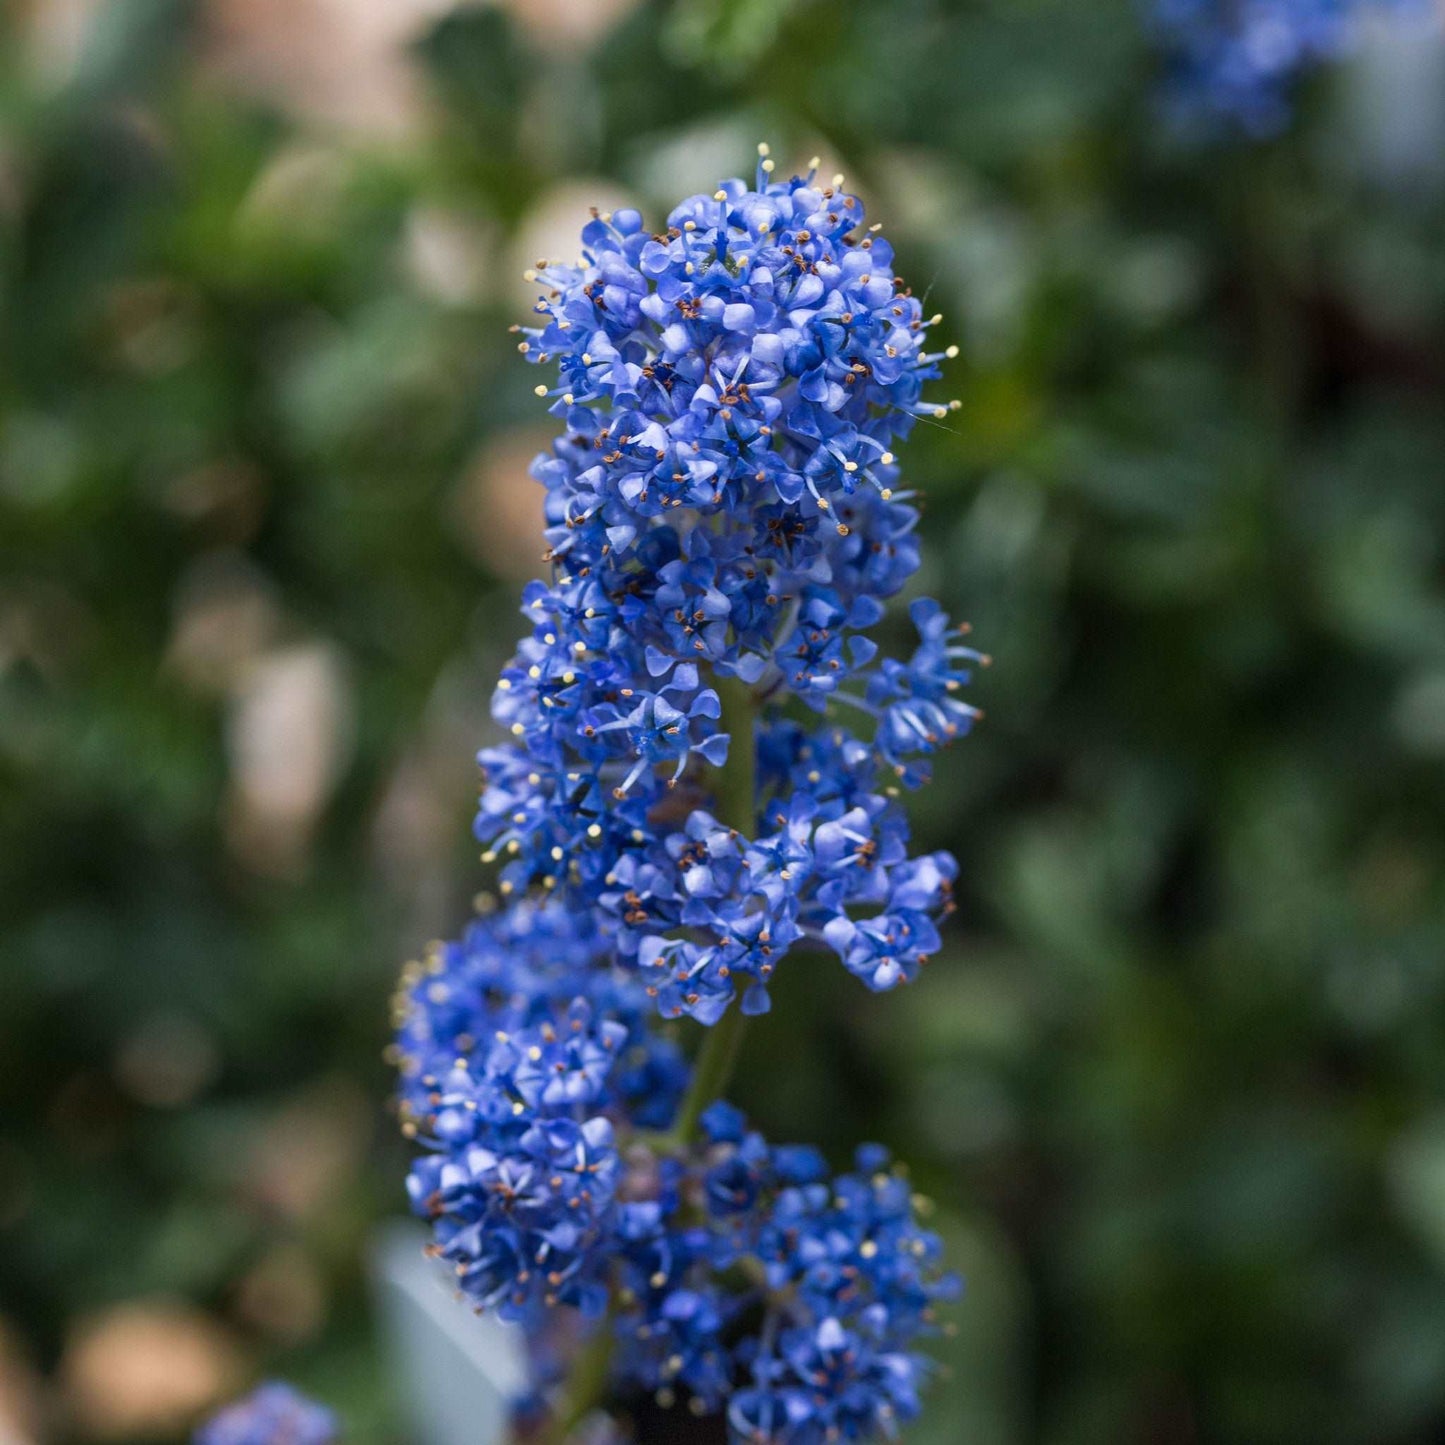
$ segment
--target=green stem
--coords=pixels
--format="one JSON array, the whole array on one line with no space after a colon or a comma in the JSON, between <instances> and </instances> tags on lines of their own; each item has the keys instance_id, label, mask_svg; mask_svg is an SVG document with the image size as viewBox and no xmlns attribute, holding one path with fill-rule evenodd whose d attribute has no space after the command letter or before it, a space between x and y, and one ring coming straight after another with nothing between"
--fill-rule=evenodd
<instances>
[{"instance_id":1,"label":"green stem","mask_svg":"<svg viewBox=\"0 0 1445 1445\"><path fill-rule=\"evenodd\" d=\"M730 733L728 760L719 772L715 790L715 815L719 821L751 838L757 825L757 771L755 726L757 706L749 687L735 679L718 679L717 688L722 704L721 730ZM695 1061L692 1077L673 1126L665 1134L652 1136L654 1147L660 1150L684 1147L693 1142L702 1112L724 1093L735 1067L746 1019L736 1001L716 1024L708 1029ZM560 1445L572 1430L605 1398L613 1346L613 1333L610 1314L573 1361L562 1402L547 1437Z\"/></svg>"},{"instance_id":2,"label":"green stem","mask_svg":"<svg viewBox=\"0 0 1445 1445\"><path fill-rule=\"evenodd\" d=\"M723 1095L735 1067L746 1019L736 1001L717 1023L709 1029L694 1063L692 1077L672 1128L659 1141L661 1148L685 1146L695 1138L699 1119L707 1107Z\"/></svg>"},{"instance_id":3,"label":"green stem","mask_svg":"<svg viewBox=\"0 0 1445 1445\"><path fill-rule=\"evenodd\" d=\"M720 678L716 688L722 703L721 728L730 735L729 753L717 783L715 815L721 823L749 837L753 836L757 821L757 783L755 726L757 707L750 689L736 678Z\"/></svg>"}]
</instances>

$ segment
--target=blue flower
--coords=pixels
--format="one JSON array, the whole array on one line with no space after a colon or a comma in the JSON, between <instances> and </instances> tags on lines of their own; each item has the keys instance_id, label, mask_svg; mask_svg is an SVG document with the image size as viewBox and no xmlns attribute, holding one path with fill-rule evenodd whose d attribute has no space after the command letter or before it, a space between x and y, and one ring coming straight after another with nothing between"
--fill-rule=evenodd
<instances>
[{"instance_id":1,"label":"blue flower","mask_svg":"<svg viewBox=\"0 0 1445 1445\"><path fill-rule=\"evenodd\" d=\"M196 1445L332 1445L340 1433L337 1418L330 1410L310 1400L284 1382L267 1382L243 1399L225 1407L200 1427L195 1436Z\"/></svg>"},{"instance_id":2,"label":"blue flower","mask_svg":"<svg viewBox=\"0 0 1445 1445\"><path fill-rule=\"evenodd\" d=\"M1177 119L1190 129L1234 128L1256 138L1280 132L1289 121L1292 84L1303 74L1346 53L1353 45L1368 13L1429 13L1420 0L1238 0L1153 0L1153 23L1169 61L1167 100Z\"/></svg>"}]
</instances>

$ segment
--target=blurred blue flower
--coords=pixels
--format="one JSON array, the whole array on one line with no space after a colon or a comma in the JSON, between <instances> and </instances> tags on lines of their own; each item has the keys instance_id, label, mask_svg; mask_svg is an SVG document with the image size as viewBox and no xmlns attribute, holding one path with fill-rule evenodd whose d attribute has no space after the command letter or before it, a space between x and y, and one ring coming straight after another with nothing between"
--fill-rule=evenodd
<instances>
[{"instance_id":1,"label":"blurred blue flower","mask_svg":"<svg viewBox=\"0 0 1445 1445\"><path fill-rule=\"evenodd\" d=\"M338 1421L332 1411L306 1397L284 1382L267 1382L243 1399L225 1407L200 1427L195 1436L196 1445L332 1445L339 1435Z\"/></svg>"},{"instance_id":2,"label":"blurred blue flower","mask_svg":"<svg viewBox=\"0 0 1445 1445\"><path fill-rule=\"evenodd\" d=\"M1349 51L1369 13L1427 13L1423 0L1154 0L1153 21L1169 61L1166 100L1177 118L1190 129L1234 128L1256 138L1281 131L1289 121L1292 83L1304 73Z\"/></svg>"}]
</instances>

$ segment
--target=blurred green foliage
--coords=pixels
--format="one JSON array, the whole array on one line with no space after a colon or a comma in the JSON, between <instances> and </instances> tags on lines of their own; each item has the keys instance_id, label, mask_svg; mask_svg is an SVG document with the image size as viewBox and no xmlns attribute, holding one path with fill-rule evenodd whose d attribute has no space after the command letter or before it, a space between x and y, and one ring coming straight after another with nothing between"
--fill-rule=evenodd
<instances>
[{"instance_id":1,"label":"blurred green foliage","mask_svg":"<svg viewBox=\"0 0 1445 1445\"><path fill-rule=\"evenodd\" d=\"M875 1000L823 961L798 963L750 1043L740 1097L773 1136L821 1139L836 1156L876 1136L910 1160L971 1283L921 1442L1428 1442L1445 1436L1445 200L1423 180L1381 179L1358 108L1322 88L1290 137L1264 151L1185 151L1160 134L1149 100L1155 69L1128 0L612 5L577 34L523 3L413 19L404 58L423 98L380 137L314 114L300 8L251 6L293 64L289 92L258 92L227 71L214 13L167 0L98 7L79 47L41 63L44 4L6 12L0 72L0 1322L44 1377L42 1439L104 1433L86 1398L76 1336L118 1302L181 1297L221 1324L234 1369L280 1368L338 1401L363 1442L394 1431L366 1311L363 1254L373 1221L402 1207L403 1156L385 1120L387 991L401 957L461 922L482 875L466 832L490 679L516 632L515 591L534 554L524 460L540 415L505 329L526 302L515 276L545 214L575 231L591 187L638 196L649 214L750 164L759 137L786 161L818 151L858 183L962 346L951 422L921 428L907 461L928 502L925 581L999 659L976 689L990 718L914 802L921 834L961 856L961 907L947 951L912 990Z\"/></svg>"}]
</instances>

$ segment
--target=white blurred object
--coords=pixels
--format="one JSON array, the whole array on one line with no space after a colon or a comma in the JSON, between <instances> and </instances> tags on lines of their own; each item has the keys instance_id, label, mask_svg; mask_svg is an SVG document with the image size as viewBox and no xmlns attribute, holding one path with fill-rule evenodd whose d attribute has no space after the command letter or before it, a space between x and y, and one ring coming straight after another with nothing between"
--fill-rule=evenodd
<instances>
[{"instance_id":1,"label":"white blurred object","mask_svg":"<svg viewBox=\"0 0 1445 1445\"><path fill-rule=\"evenodd\" d=\"M354 712L347 670L339 649L322 641L281 648L258 659L234 697L226 734L232 774L228 833L235 853L259 872L287 873L303 862L318 817L349 762L353 744Z\"/></svg>"},{"instance_id":2,"label":"white blurred object","mask_svg":"<svg viewBox=\"0 0 1445 1445\"><path fill-rule=\"evenodd\" d=\"M23 12L22 35L29 48L28 62L35 73L49 83L57 86L71 81L80 68L86 48L91 42L94 23L101 6L100 0L39 0Z\"/></svg>"},{"instance_id":3,"label":"white blurred object","mask_svg":"<svg viewBox=\"0 0 1445 1445\"><path fill-rule=\"evenodd\" d=\"M303 235L320 240L333 234L339 220L339 210L356 172L355 152L338 143L297 140L281 146L260 169L239 206L236 219L239 232L279 232L291 238Z\"/></svg>"},{"instance_id":4,"label":"white blurred object","mask_svg":"<svg viewBox=\"0 0 1445 1445\"><path fill-rule=\"evenodd\" d=\"M488 1314L478 1315L455 1295L445 1267L423 1254L429 1235L422 1226L400 1220L380 1229L372 1249L372 1276L386 1343L392 1358L392 1377L401 1382L403 1404L415 1445L499 1445L507 1438L512 1400L524 1391L528 1379L521 1332Z\"/></svg>"},{"instance_id":5,"label":"white blurred object","mask_svg":"<svg viewBox=\"0 0 1445 1445\"><path fill-rule=\"evenodd\" d=\"M744 115L718 120L710 119L679 130L670 128L661 139L640 154L630 167L634 179L650 194L663 197L683 197L699 191L711 191L718 182L737 175L751 180L758 142L769 139L757 123ZM803 161L779 154L775 180L801 168ZM820 143L828 174L842 168ZM665 217L644 213L649 227L661 230Z\"/></svg>"},{"instance_id":6,"label":"white blurred object","mask_svg":"<svg viewBox=\"0 0 1445 1445\"><path fill-rule=\"evenodd\" d=\"M418 205L408 213L403 243L403 261L413 282L427 297L445 306L466 306L480 304L490 299L496 244L494 228L477 216L432 205Z\"/></svg>"},{"instance_id":7,"label":"white blurred object","mask_svg":"<svg viewBox=\"0 0 1445 1445\"><path fill-rule=\"evenodd\" d=\"M1398 187L1438 189L1445 181L1445 7L1443 3L1435 14L1381 15L1371 17L1363 32L1357 57L1349 72L1349 109L1358 138L1365 171Z\"/></svg>"}]
</instances>

